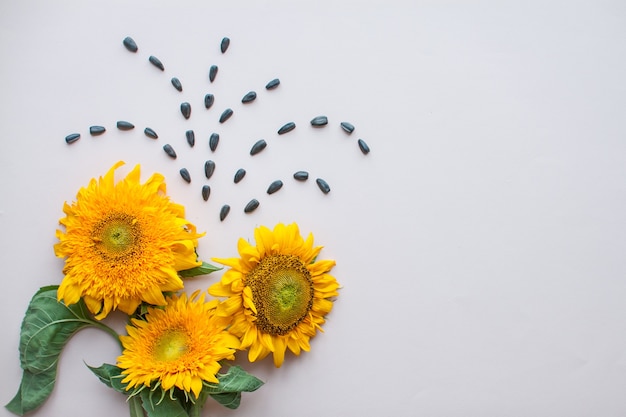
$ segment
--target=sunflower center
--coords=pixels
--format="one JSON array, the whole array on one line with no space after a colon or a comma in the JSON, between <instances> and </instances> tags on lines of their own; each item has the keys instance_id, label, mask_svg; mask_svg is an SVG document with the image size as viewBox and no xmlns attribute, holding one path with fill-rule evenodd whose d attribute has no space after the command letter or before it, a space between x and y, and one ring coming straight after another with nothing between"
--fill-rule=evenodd
<instances>
[{"instance_id":1,"label":"sunflower center","mask_svg":"<svg viewBox=\"0 0 626 417\"><path fill-rule=\"evenodd\" d=\"M314 290L310 273L304 264L296 255L271 255L264 258L246 277L245 282L251 289L255 306L257 310L257 317L256 326L264 332L274 335L284 335L294 328L305 318L312 307Z\"/></svg>"},{"instance_id":2,"label":"sunflower center","mask_svg":"<svg viewBox=\"0 0 626 417\"><path fill-rule=\"evenodd\" d=\"M163 362L167 362L176 360L182 357L188 350L188 338L186 333L180 330L172 330L166 332L157 339L154 345L153 355L156 360Z\"/></svg>"},{"instance_id":3,"label":"sunflower center","mask_svg":"<svg viewBox=\"0 0 626 417\"><path fill-rule=\"evenodd\" d=\"M95 243L96 249L103 258L116 260L134 254L138 247L141 239L141 232L136 219L126 214L120 213L116 213L110 215L98 223L94 228L92 234L92 239Z\"/></svg>"}]
</instances>

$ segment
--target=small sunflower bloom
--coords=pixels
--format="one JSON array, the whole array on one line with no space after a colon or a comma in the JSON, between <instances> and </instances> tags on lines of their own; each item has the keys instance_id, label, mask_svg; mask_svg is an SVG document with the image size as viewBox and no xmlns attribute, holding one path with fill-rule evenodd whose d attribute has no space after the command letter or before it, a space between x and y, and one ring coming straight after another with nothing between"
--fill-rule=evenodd
<instances>
[{"instance_id":1,"label":"small sunflower bloom","mask_svg":"<svg viewBox=\"0 0 626 417\"><path fill-rule=\"evenodd\" d=\"M166 188L163 175L155 173L144 183L140 184L140 165L136 166L125 178L115 184L114 171L124 163L119 161L102 178L91 180L88 186L80 189L72 205L65 203L63 210L66 216L59 220L65 231L57 230L56 235L59 241L54 247L56 256L65 259L64 278L58 291L58 299L69 305L76 303L82 298L91 312L99 319L106 317L112 310L120 310L131 315L143 301L154 305L166 305L163 292L173 292L183 289L183 283L177 272L201 265L195 250L201 234L196 233L196 227L184 218L184 207L171 201L165 194Z\"/></svg>"},{"instance_id":2,"label":"small sunflower bloom","mask_svg":"<svg viewBox=\"0 0 626 417\"><path fill-rule=\"evenodd\" d=\"M262 359L272 352L275 367L281 367L287 348L296 355L310 350L310 342L325 321L325 316L332 310L334 297L338 296L339 283L329 273L336 262L332 260L315 260L323 247L313 245L313 235L309 234L306 240L300 235L298 225L294 223L289 225L279 224L272 230L264 226L254 229L256 244L252 245L242 238L238 243L239 258L213 259L229 267L219 282L209 287L209 294L218 297L228 297L217 311L224 316L232 316L233 322L230 331L241 339L241 349L248 349L248 359L252 362Z\"/></svg>"}]
</instances>

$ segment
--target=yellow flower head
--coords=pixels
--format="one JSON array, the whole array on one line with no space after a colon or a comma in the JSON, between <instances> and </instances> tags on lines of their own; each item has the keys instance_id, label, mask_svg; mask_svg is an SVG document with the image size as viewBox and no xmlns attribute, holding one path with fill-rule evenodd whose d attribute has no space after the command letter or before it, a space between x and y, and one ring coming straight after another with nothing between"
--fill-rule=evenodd
<instances>
[{"instance_id":1,"label":"yellow flower head","mask_svg":"<svg viewBox=\"0 0 626 417\"><path fill-rule=\"evenodd\" d=\"M254 230L256 245L251 245L241 238L238 243L240 258L218 259L214 260L230 267L224 274L219 282L209 288L209 294L220 297L228 297L218 310L221 315L234 317L230 330L241 339L241 349L249 348L249 358L251 362L262 359L272 352L275 366L281 367L287 348L297 355L310 349L309 341L325 321L325 315L331 311L333 304L331 299L337 296L339 285L334 277L328 273L336 263L332 260L317 261L316 257L323 247L313 247L313 235L304 240L296 223L286 226L279 223L273 231L263 226Z\"/></svg>"},{"instance_id":2,"label":"yellow flower head","mask_svg":"<svg viewBox=\"0 0 626 417\"><path fill-rule=\"evenodd\" d=\"M128 336L120 336L124 350L118 360L118 366L123 369L122 374L127 376L121 381L128 384L127 389L147 387L156 387L158 383L165 392L176 387L188 393L192 392L197 399L204 383L219 383L216 375L222 366L218 362L224 359L234 360L234 354L241 342L226 330L230 323L230 318L216 315L217 300L205 301L205 296L199 297L200 292L196 291L189 299L185 294L168 298L165 308L149 308L144 320L132 319L130 324L126 327Z\"/></svg>"},{"instance_id":3,"label":"yellow flower head","mask_svg":"<svg viewBox=\"0 0 626 417\"><path fill-rule=\"evenodd\" d=\"M60 224L65 227L65 232L57 230L58 243L54 247L56 255L61 258L66 257L64 272L65 276L58 291L58 298L69 305L77 302L82 297L90 311L99 319L105 318L110 311L117 309L131 315L142 301L155 305L165 305L164 291L176 291L183 288L183 282L176 272L201 265L196 256L197 239L203 234L197 234L195 226L184 219L184 207L172 202L165 195L166 186L162 174L153 174L144 184L140 184L140 165L136 166L126 177L117 183L114 182L114 172L124 162L117 162L104 177L91 180L88 186L79 190L76 201L72 205L64 204L65 217L60 220Z\"/></svg>"}]
</instances>

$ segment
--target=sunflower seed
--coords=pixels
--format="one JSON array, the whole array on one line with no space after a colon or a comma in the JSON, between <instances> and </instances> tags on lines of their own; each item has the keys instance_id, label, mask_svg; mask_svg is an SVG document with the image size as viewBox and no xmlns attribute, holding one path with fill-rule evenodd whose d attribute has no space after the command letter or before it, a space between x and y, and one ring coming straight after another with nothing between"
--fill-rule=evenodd
<instances>
[{"instance_id":1,"label":"sunflower seed","mask_svg":"<svg viewBox=\"0 0 626 417\"><path fill-rule=\"evenodd\" d=\"M220 48L222 53L224 53L226 52L228 48L230 43L230 39L228 37L224 37L221 42Z\"/></svg>"},{"instance_id":2,"label":"sunflower seed","mask_svg":"<svg viewBox=\"0 0 626 417\"><path fill-rule=\"evenodd\" d=\"M274 89L280 84L280 80L277 78L272 80L267 83L266 88L267 89L269 90Z\"/></svg>"},{"instance_id":3,"label":"sunflower seed","mask_svg":"<svg viewBox=\"0 0 626 417\"><path fill-rule=\"evenodd\" d=\"M179 79L175 77L171 79L172 86L173 85L180 93L183 90L182 85Z\"/></svg>"},{"instance_id":4,"label":"sunflower seed","mask_svg":"<svg viewBox=\"0 0 626 417\"><path fill-rule=\"evenodd\" d=\"M181 177L188 183L190 183L191 182L191 178L189 173L187 169L185 168L183 168L179 170Z\"/></svg>"},{"instance_id":5,"label":"sunflower seed","mask_svg":"<svg viewBox=\"0 0 626 417\"><path fill-rule=\"evenodd\" d=\"M370 152L370 148L369 147L363 139L359 139L358 141L358 145L363 154L367 154Z\"/></svg>"},{"instance_id":6,"label":"sunflower seed","mask_svg":"<svg viewBox=\"0 0 626 417\"><path fill-rule=\"evenodd\" d=\"M81 136L79 133L74 133L65 137L65 140L67 144L71 144L79 140Z\"/></svg>"},{"instance_id":7,"label":"sunflower seed","mask_svg":"<svg viewBox=\"0 0 626 417\"><path fill-rule=\"evenodd\" d=\"M330 192L330 188L326 181L320 178L318 178L317 177L316 182L321 191L325 194L329 193Z\"/></svg>"},{"instance_id":8,"label":"sunflower seed","mask_svg":"<svg viewBox=\"0 0 626 417\"><path fill-rule=\"evenodd\" d=\"M278 134L281 135L295 129L296 126L294 122L289 122L284 125L278 130Z\"/></svg>"},{"instance_id":9,"label":"sunflower seed","mask_svg":"<svg viewBox=\"0 0 626 417\"><path fill-rule=\"evenodd\" d=\"M163 149L167 155L174 159L178 158L177 157L176 153L170 144L167 144L163 146Z\"/></svg>"},{"instance_id":10,"label":"sunflower seed","mask_svg":"<svg viewBox=\"0 0 626 417\"><path fill-rule=\"evenodd\" d=\"M215 133L212 133L209 140L209 146L212 152L213 150L213 153L216 149L218 145L219 141L219 134Z\"/></svg>"},{"instance_id":11,"label":"sunflower seed","mask_svg":"<svg viewBox=\"0 0 626 417\"><path fill-rule=\"evenodd\" d=\"M214 95L209 93L210 94L206 94L204 98L204 102L206 109L209 109L214 103Z\"/></svg>"},{"instance_id":12,"label":"sunflower seed","mask_svg":"<svg viewBox=\"0 0 626 417\"><path fill-rule=\"evenodd\" d=\"M229 213L230 209L230 206L228 205L223 205L220 211L220 221L222 221L226 218Z\"/></svg>"},{"instance_id":13,"label":"sunflower seed","mask_svg":"<svg viewBox=\"0 0 626 417\"><path fill-rule=\"evenodd\" d=\"M193 130L187 130L185 134L188 143L192 148L195 144L195 134Z\"/></svg>"},{"instance_id":14,"label":"sunflower seed","mask_svg":"<svg viewBox=\"0 0 626 417\"><path fill-rule=\"evenodd\" d=\"M210 179L214 172L216 167L215 162L211 160L207 160L205 163L204 169L205 171L205 175L207 179Z\"/></svg>"},{"instance_id":15,"label":"sunflower seed","mask_svg":"<svg viewBox=\"0 0 626 417\"><path fill-rule=\"evenodd\" d=\"M212 82L214 81L218 71L218 67L215 65L210 66L209 75L210 82Z\"/></svg>"},{"instance_id":16,"label":"sunflower seed","mask_svg":"<svg viewBox=\"0 0 626 417\"><path fill-rule=\"evenodd\" d=\"M151 56L150 55L149 60L151 63L162 71L164 71L164 66L162 62L157 58L155 56Z\"/></svg>"},{"instance_id":17,"label":"sunflower seed","mask_svg":"<svg viewBox=\"0 0 626 417\"><path fill-rule=\"evenodd\" d=\"M120 130L126 131L129 130L134 129L135 126L131 123L126 121L118 121L117 124L117 128Z\"/></svg>"},{"instance_id":18,"label":"sunflower seed","mask_svg":"<svg viewBox=\"0 0 626 417\"><path fill-rule=\"evenodd\" d=\"M244 103L248 103L254 101L256 98L257 97L256 92L252 91L250 91L242 98L241 102Z\"/></svg>"},{"instance_id":19,"label":"sunflower seed","mask_svg":"<svg viewBox=\"0 0 626 417\"><path fill-rule=\"evenodd\" d=\"M131 52L137 52L138 50L137 44L135 42L131 37L127 37L123 40L123 44L126 48L128 50Z\"/></svg>"},{"instance_id":20,"label":"sunflower seed","mask_svg":"<svg viewBox=\"0 0 626 417\"><path fill-rule=\"evenodd\" d=\"M283 184L284 183L280 180L275 180L277 181L272 182L268 188L267 190L267 194L272 194L276 192L282 188Z\"/></svg>"},{"instance_id":21,"label":"sunflower seed","mask_svg":"<svg viewBox=\"0 0 626 417\"><path fill-rule=\"evenodd\" d=\"M253 199L248 202L249 203L245 206L244 211L246 213L250 213L257 209L259 205L259 204L258 200L254 199Z\"/></svg>"},{"instance_id":22,"label":"sunflower seed","mask_svg":"<svg viewBox=\"0 0 626 417\"><path fill-rule=\"evenodd\" d=\"M355 128L351 123L347 122L341 122L341 124L340 124L343 130L349 134L351 134L354 130Z\"/></svg>"},{"instance_id":23,"label":"sunflower seed","mask_svg":"<svg viewBox=\"0 0 626 417\"><path fill-rule=\"evenodd\" d=\"M246 174L246 173L245 169L241 168L235 173L234 180L235 181L233 182L238 183L243 179Z\"/></svg>"},{"instance_id":24,"label":"sunflower seed","mask_svg":"<svg viewBox=\"0 0 626 417\"><path fill-rule=\"evenodd\" d=\"M204 185L202 188L202 196L205 202L206 201L207 201L210 195L211 190L209 185Z\"/></svg>"},{"instance_id":25,"label":"sunflower seed","mask_svg":"<svg viewBox=\"0 0 626 417\"><path fill-rule=\"evenodd\" d=\"M323 126L328 124L328 120L326 116L320 116L313 118L310 122L312 126L317 127Z\"/></svg>"},{"instance_id":26,"label":"sunflower seed","mask_svg":"<svg viewBox=\"0 0 626 417\"><path fill-rule=\"evenodd\" d=\"M265 140L264 139L260 139L262 140L257 141L252 147L250 151L250 155L255 155L257 154L266 148L267 144Z\"/></svg>"},{"instance_id":27,"label":"sunflower seed","mask_svg":"<svg viewBox=\"0 0 626 417\"><path fill-rule=\"evenodd\" d=\"M180 108L182 115L186 118L184 119L189 119L191 112L191 107L189 103L187 102L183 102L184 103L181 103Z\"/></svg>"},{"instance_id":28,"label":"sunflower seed","mask_svg":"<svg viewBox=\"0 0 626 417\"><path fill-rule=\"evenodd\" d=\"M93 136L99 135L103 134L106 130L103 126L91 126L89 129L90 134Z\"/></svg>"},{"instance_id":29,"label":"sunflower seed","mask_svg":"<svg viewBox=\"0 0 626 417\"><path fill-rule=\"evenodd\" d=\"M307 180L309 175L307 171L298 171L293 175L294 179L295 179L299 181L305 181Z\"/></svg>"},{"instance_id":30,"label":"sunflower seed","mask_svg":"<svg viewBox=\"0 0 626 417\"><path fill-rule=\"evenodd\" d=\"M158 137L158 136L154 130L148 127L147 126L144 130L145 135L153 139L157 139Z\"/></svg>"},{"instance_id":31,"label":"sunflower seed","mask_svg":"<svg viewBox=\"0 0 626 417\"><path fill-rule=\"evenodd\" d=\"M233 110L229 108L225 109L227 110L224 110L219 119L219 123L223 123L229 119L233 114Z\"/></svg>"}]
</instances>

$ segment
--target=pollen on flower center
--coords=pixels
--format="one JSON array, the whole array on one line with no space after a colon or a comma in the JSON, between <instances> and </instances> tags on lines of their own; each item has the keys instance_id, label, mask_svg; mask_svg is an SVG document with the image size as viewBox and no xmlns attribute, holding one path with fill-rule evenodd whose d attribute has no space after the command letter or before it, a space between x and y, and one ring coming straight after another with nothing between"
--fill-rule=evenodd
<instances>
[{"instance_id":1,"label":"pollen on flower center","mask_svg":"<svg viewBox=\"0 0 626 417\"><path fill-rule=\"evenodd\" d=\"M153 353L156 360L164 362L174 361L182 357L188 350L188 338L185 332L178 330L174 330L166 332L157 339L154 345Z\"/></svg>"},{"instance_id":2,"label":"pollen on flower center","mask_svg":"<svg viewBox=\"0 0 626 417\"><path fill-rule=\"evenodd\" d=\"M108 216L97 224L93 230L92 239L95 243L95 247L102 257L108 260L116 260L135 253L141 241L141 232L136 219L126 214L120 213L116 213Z\"/></svg>"},{"instance_id":3,"label":"pollen on flower center","mask_svg":"<svg viewBox=\"0 0 626 417\"><path fill-rule=\"evenodd\" d=\"M271 255L263 259L246 277L246 284L252 289L253 301L257 310L257 319L256 324L262 331L274 335L285 335L303 320L312 307L314 290L310 272L298 257L291 255Z\"/></svg>"}]
</instances>

